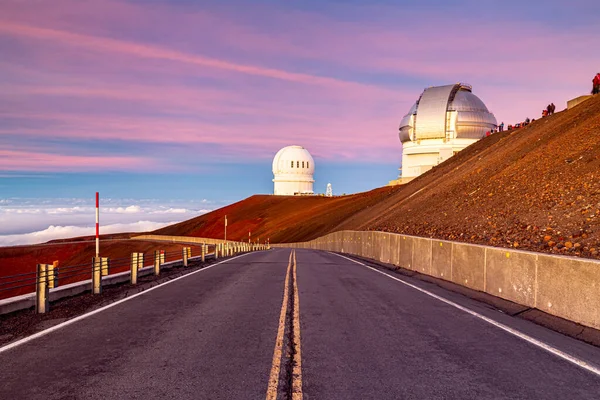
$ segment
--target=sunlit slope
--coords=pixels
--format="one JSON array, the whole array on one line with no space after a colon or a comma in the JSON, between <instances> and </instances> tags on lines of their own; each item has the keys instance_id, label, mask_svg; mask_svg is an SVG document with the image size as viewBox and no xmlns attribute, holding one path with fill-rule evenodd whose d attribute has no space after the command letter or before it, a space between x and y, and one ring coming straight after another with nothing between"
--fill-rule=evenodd
<instances>
[{"instance_id":1,"label":"sunlit slope","mask_svg":"<svg viewBox=\"0 0 600 400\"><path fill-rule=\"evenodd\" d=\"M376 205L355 215L339 227L351 229L372 229L500 246L504 246L595 257L600 245L600 95L571 109L536 121L525 128L493 135L480 141L406 186L396 194Z\"/></svg>"},{"instance_id":2,"label":"sunlit slope","mask_svg":"<svg viewBox=\"0 0 600 400\"><path fill-rule=\"evenodd\" d=\"M185 235L203 237L224 238L224 219L226 214L228 219L227 238L233 240L248 240L248 234L251 230L252 239L263 242L268 239L272 242L291 242L311 239L332 231L342 222L347 220L348 216L379 203L396 193L400 189L386 187L363 193L347 196L329 198L317 196L279 196L257 195L193 219L157 230L153 233L165 235Z\"/></svg>"}]
</instances>

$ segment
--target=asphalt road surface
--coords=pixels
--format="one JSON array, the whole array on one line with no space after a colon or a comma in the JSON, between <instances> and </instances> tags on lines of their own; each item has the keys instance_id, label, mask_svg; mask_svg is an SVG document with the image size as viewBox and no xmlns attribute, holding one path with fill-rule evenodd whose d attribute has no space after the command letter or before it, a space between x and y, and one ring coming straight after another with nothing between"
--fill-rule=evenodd
<instances>
[{"instance_id":1,"label":"asphalt road surface","mask_svg":"<svg viewBox=\"0 0 600 400\"><path fill-rule=\"evenodd\" d=\"M0 399L270 399L600 399L600 349L518 318L510 317L489 306L428 283L386 271L382 273L335 254L298 249L293 257L290 250L279 249L236 257L155 288L61 328L14 347L0 349ZM524 334L538 342L524 341Z\"/></svg>"}]
</instances>

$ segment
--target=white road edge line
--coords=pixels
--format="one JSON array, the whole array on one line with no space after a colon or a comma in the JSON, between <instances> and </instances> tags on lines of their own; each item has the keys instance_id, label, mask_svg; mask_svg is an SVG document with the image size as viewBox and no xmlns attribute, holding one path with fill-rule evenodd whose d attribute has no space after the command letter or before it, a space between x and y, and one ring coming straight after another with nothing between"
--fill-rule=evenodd
<instances>
[{"instance_id":1,"label":"white road edge line","mask_svg":"<svg viewBox=\"0 0 600 400\"><path fill-rule=\"evenodd\" d=\"M330 253L365 267L412 288L456 308L503 330L544 350L554 355L580 367L600 377L600 369L586 362L532 337L508 326L451 301L403 280L393 276L360 262L336 253L330 252Z\"/></svg>"},{"instance_id":2,"label":"white road edge line","mask_svg":"<svg viewBox=\"0 0 600 400\"><path fill-rule=\"evenodd\" d=\"M203 271L205 271L211 268L219 265L253 253L247 253L237 256L197 270L176 278L152 287L136 294L114 302L93 311L86 313L64 322L9 344L2 347L0 347L0 354L4 352L41 337L81 320L106 310L120 304L152 291L158 288Z\"/></svg>"}]
</instances>

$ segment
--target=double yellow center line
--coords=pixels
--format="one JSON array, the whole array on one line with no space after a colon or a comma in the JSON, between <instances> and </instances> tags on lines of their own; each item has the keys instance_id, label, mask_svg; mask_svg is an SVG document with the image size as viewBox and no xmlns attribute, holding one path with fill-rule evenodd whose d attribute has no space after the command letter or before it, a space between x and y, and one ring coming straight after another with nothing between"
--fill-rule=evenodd
<instances>
[{"instance_id":1,"label":"double yellow center line","mask_svg":"<svg viewBox=\"0 0 600 400\"><path fill-rule=\"evenodd\" d=\"M268 386L266 400L276 400L278 392L280 377L281 363L283 352L284 337L286 328L286 318L288 314L288 306L291 302L293 308L291 314L291 332L288 333L292 339L292 351L286 356L291 358L292 367L291 386L291 394L293 400L303 400L302 389L301 353L300 336L300 323L299 300L297 281L296 276L296 257L295 250L291 251L289 259L284 286L282 305L280 314L279 323ZM292 295L290 298L290 287L292 291ZM293 284L290 286L290 278ZM294 301L290 301L292 296Z\"/></svg>"},{"instance_id":2,"label":"double yellow center line","mask_svg":"<svg viewBox=\"0 0 600 400\"><path fill-rule=\"evenodd\" d=\"M292 400L303 400L302 387L301 351L300 330L299 296L296 275L297 264L296 261L296 253L293 249L293 290L294 294L293 325L293 344L295 352L294 352L292 376Z\"/></svg>"}]
</instances>

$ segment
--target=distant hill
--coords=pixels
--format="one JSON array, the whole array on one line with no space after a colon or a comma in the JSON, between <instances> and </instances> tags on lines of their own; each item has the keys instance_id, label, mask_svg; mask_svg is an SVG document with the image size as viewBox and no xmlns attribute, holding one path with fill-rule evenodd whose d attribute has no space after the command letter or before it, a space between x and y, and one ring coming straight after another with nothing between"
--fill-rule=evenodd
<instances>
[{"instance_id":1,"label":"distant hill","mask_svg":"<svg viewBox=\"0 0 600 400\"><path fill-rule=\"evenodd\" d=\"M366 192L352 195L328 198L319 196L289 196L255 195L241 201L195 218L154 231L153 234L224 238L224 219L226 214L228 219L227 236L228 240L240 240L247 241L249 230L254 240L277 242L292 242L320 236L325 233L336 230L339 224L346 221L350 215L384 201L399 191L398 187L385 187Z\"/></svg>"},{"instance_id":2,"label":"distant hill","mask_svg":"<svg viewBox=\"0 0 600 400\"><path fill-rule=\"evenodd\" d=\"M306 197L254 196L242 201L190 220L157 230L156 234L201 236L222 238L224 215L229 219L228 238L239 240L246 239L250 229L255 240L259 236L261 241L269 237L272 242L288 242L308 240L339 229L379 230L505 247L512 247L556 253L565 253L597 258L600 245L600 95L571 109L536 121L524 128L495 134L481 140L408 184L393 188L386 187L355 195L332 198Z\"/></svg>"}]
</instances>

